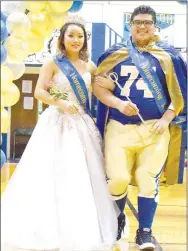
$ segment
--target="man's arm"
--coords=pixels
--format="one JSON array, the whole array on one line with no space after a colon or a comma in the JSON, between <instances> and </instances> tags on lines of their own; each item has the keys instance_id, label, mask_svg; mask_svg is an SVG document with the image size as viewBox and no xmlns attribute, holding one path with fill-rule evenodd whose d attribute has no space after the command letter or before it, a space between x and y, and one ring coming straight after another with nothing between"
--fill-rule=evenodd
<instances>
[{"instance_id":1,"label":"man's arm","mask_svg":"<svg viewBox=\"0 0 188 251\"><path fill-rule=\"evenodd\" d=\"M96 76L93 85L93 92L96 97L103 103L108 106L119 110L122 113L128 116L132 116L137 114L138 113L138 109L136 105L131 102L127 101L124 101L116 97L112 92L112 90L108 90L111 88L108 88L109 79L107 78L99 77L104 79L102 80L104 81L100 81L100 85L99 82L97 80L98 76L97 78Z\"/></svg>"}]
</instances>

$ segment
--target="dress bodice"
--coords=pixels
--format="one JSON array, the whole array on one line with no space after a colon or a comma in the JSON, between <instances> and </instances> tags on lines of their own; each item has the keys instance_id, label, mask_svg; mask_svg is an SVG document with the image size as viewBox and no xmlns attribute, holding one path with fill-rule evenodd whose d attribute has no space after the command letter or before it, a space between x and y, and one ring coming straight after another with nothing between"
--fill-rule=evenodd
<instances>
[{"instance_id":1,"label":"dress bodice","mask_svg":"<svg viewBox=\"0 0 188 251\"><path fill-rule=\"evenodd\" d=\"M57 72L59 73L55 74L52 80L52 84L60 91L68 94L68 99L80 106L80 104L70 84L68 79L67 78L62 72ZM88 93L91 87L91 73L89 72L87 72L82 75L81 75L85 83L86 87L88 91Z\"/></svg>"}]
</instances>

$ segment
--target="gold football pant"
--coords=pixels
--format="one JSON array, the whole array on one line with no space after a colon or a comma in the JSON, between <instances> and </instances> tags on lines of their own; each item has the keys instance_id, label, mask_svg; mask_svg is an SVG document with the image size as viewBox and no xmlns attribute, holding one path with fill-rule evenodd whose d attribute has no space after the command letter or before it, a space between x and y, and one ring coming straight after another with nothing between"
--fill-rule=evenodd
<instances>
[{"instance_id":1,"label":"gold football pant","mask_svg":"<svg viewBox=\"0 0 188 251\"><path fill-rule=\"evenodd\" d=\"M114 120L110 120L107 126L107 130L105 136L105 166L107 177L109 178L108 183L109 189L115 200L121 199L127 193L127 189L132 177L132 171L134 170L135 181L136 181L139 191L140 196L154 198L158 192L158 186L160 175L168 154L168 149L170 137L169 131L167 128L162 135L156 134L150 131L153 125L158 120L152 120L146 121L147 129L143 124L139 125L132 124L124 125Z\"/></svg>"}]
</instances>

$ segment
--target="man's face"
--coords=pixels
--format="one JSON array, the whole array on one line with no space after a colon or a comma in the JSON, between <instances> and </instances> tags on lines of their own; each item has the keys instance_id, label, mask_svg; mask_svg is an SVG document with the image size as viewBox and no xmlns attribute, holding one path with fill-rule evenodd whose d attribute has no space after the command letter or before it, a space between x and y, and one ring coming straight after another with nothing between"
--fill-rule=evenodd
<instances>
[{"instance_id":1,"label":"man's face","mask_svg":"<svg viewBox=\"0 0 188 251\"><path fill-rule=\"evenodd\" d=\"M139 45L147 45L150 40L154 37L155 27L155 25L150 14L139 14L135 16L132 22L130 27L133 40L134 41Z\"/></svg>"}]
</instances>

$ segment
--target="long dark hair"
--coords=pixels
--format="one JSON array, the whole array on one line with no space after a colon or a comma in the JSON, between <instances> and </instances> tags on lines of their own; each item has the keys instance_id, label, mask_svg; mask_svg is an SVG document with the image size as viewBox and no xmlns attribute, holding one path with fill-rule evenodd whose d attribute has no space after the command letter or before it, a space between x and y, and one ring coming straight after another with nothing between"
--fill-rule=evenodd
<instances>
[{"instance_id":1,"label":"long dark hair","mask_svg":"<svg viewBox=\"0 0 188 251\"><path fill-rule=\"evenodd\" d=\"M75 25L81 28L82 28L84 35L84 43L82 48L79 53L79 58L84 61L87 62L88 60L88 51L87 34L85 28L83 25L75 22L71 22L69 23L65 23L60 30L60 34L58 40L57 46L58 52L58 54L65 55L66 57L66 51L64 43L64 39L65 33L67 29L70 25Z\"/></svg>"}]
</instances>

